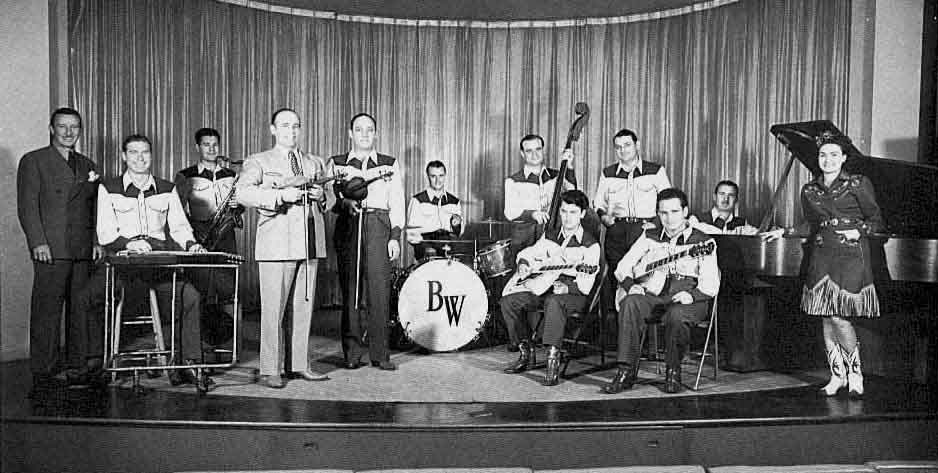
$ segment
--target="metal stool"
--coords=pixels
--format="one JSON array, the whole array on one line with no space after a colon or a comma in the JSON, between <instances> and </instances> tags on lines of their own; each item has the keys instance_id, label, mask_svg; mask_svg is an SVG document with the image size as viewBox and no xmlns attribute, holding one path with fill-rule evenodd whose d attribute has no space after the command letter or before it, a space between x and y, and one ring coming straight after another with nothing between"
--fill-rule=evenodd
<instances>
[{"instance_id":1,"label":"metal stool","mask_svg":"<svg viewBox=\"0 0 938 473\"><path fill-rule=\"evenodd\" d=\"M156 359L156 366L166 366L166 356L167 352L163 333L156 290L152 288L148 288L148 296L149 314L142 314L127 318L123 318L123 308L126 301L126 289L121 287L121 296L115 310L114 326L111 333L112 337L111 342L112 351L111 358L114 365L120 360L143 360L146 367L153 366L153 360ZM154 348L147 350L137 350L125 352L120 351L121 326L145 325L150 323L154 337ZM133 371L135 389L139 387L139 378L138 371ZM116 380L117 373L112 371L112 382Z\"/></svg>"}]
</instances>

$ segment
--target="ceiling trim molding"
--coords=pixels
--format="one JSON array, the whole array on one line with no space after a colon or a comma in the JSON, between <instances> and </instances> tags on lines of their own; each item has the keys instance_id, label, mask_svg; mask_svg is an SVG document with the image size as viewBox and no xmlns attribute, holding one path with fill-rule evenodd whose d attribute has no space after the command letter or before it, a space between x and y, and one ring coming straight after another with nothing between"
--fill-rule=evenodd
<instances>
[{"instance_id":1,"label":"ceiling trim molding","mask_svg":"<svg viewBox=\"0 0 938 473\"><path fill-rule=\"evenodd\" d=\"M348 22L409 26L450 27L503 29L508 28L544 28L619 24L661 19L689 14L736 3L740 0L711 0L677 8L673 8L654 12L647 12L618 16L555 20L522 20L500 21L419 19L406 19L376 16L344 14L332 11L324 11L282 6L263 1L247 0L216 0L218 2L275 13Z\"/></svg>"}]
</instances>

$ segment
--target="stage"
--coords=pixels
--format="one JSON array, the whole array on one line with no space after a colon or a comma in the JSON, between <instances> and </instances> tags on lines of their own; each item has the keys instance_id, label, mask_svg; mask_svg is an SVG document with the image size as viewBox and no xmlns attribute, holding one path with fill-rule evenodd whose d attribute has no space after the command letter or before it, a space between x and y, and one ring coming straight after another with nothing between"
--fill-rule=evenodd
<instances>
[{"instance_id":1,"label":"stage","mask_svg":"<svg viewBox=\"0 0 938 473\"><path fill-rule=\"evenodd\" d=\"M215 375L218 386L202 398L190 387L170 387L165 377L143 380L144 394L134 393L128 377L101 389L59 389L29 397L28 363L20 361L3 364L3 471L181 471L206 469L347 468L462 466L592 467L643 464L743 464L854 463L870 460L938 458L938 399L925 385L870 376L862 400L816 395L826 373L817 371L735 373L723 370L714 382L710 365L706 365L700 389L669 396L657 390L662 377L655 362L643 361L639 387L616 396L599 395L599 386L612 376L613 368L574 377L555 387L540 386L541 369L521 375L502 374L499 368L517 356L499 345L433 355L417 348L392 354L400 370L390 373L367 367L354 370L340 369L341 352L330 327L313 334L314 366L331 375L328 382L289 381L285 389L275 390L253 384L257 343L249 338L243 364ZM588 369L599 360L597 355L571 364L569 374ZM684 368L684 383L692 384L697 366L688 362Z\"/></svg>"}]
</instances>

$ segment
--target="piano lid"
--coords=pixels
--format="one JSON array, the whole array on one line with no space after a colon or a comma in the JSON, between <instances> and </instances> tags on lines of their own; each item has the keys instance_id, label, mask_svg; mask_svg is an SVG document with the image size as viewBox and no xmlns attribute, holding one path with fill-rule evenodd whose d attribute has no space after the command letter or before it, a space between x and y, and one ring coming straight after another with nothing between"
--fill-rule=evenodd
<instances>
[{"instance_id":1,"label":"piano lid","mask_svg":"<svg viewBox=\"0 0 938 473\"><path fill-rule=\"evenodd\" d=\"M938 220L933 216L938 208L938 167L901 161L865 156L850 143L844 151L848 156L843 168L848 172L865 175L872 181L886 224L888 234L910 238L938 238ZM835 136L845 136L832 122L826 120L773 125L769 130L795 157L815 175L819 175L817 136L824 132L828 132Z\"/></svg>"}]
</instances>

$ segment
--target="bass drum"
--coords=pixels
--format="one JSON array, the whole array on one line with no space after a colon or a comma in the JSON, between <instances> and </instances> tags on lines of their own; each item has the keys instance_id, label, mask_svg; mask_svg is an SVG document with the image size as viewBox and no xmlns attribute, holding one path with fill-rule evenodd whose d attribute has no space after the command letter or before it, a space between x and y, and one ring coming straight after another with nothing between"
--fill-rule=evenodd
<instances>
[{"instance_id":1,"label":"bass drum","mask_svg":"<svg viewBox=\"0 0 938 473\"><path fill-rule=\"evenodd\" d=\"M446 258L425 261L409 273L398 291L398 321L406 337L428 350L440 352L457 350L475 339L480 335L487 320L488 298L483 283L471 268L457 261Z\"/></svg>"}]
</instances>

